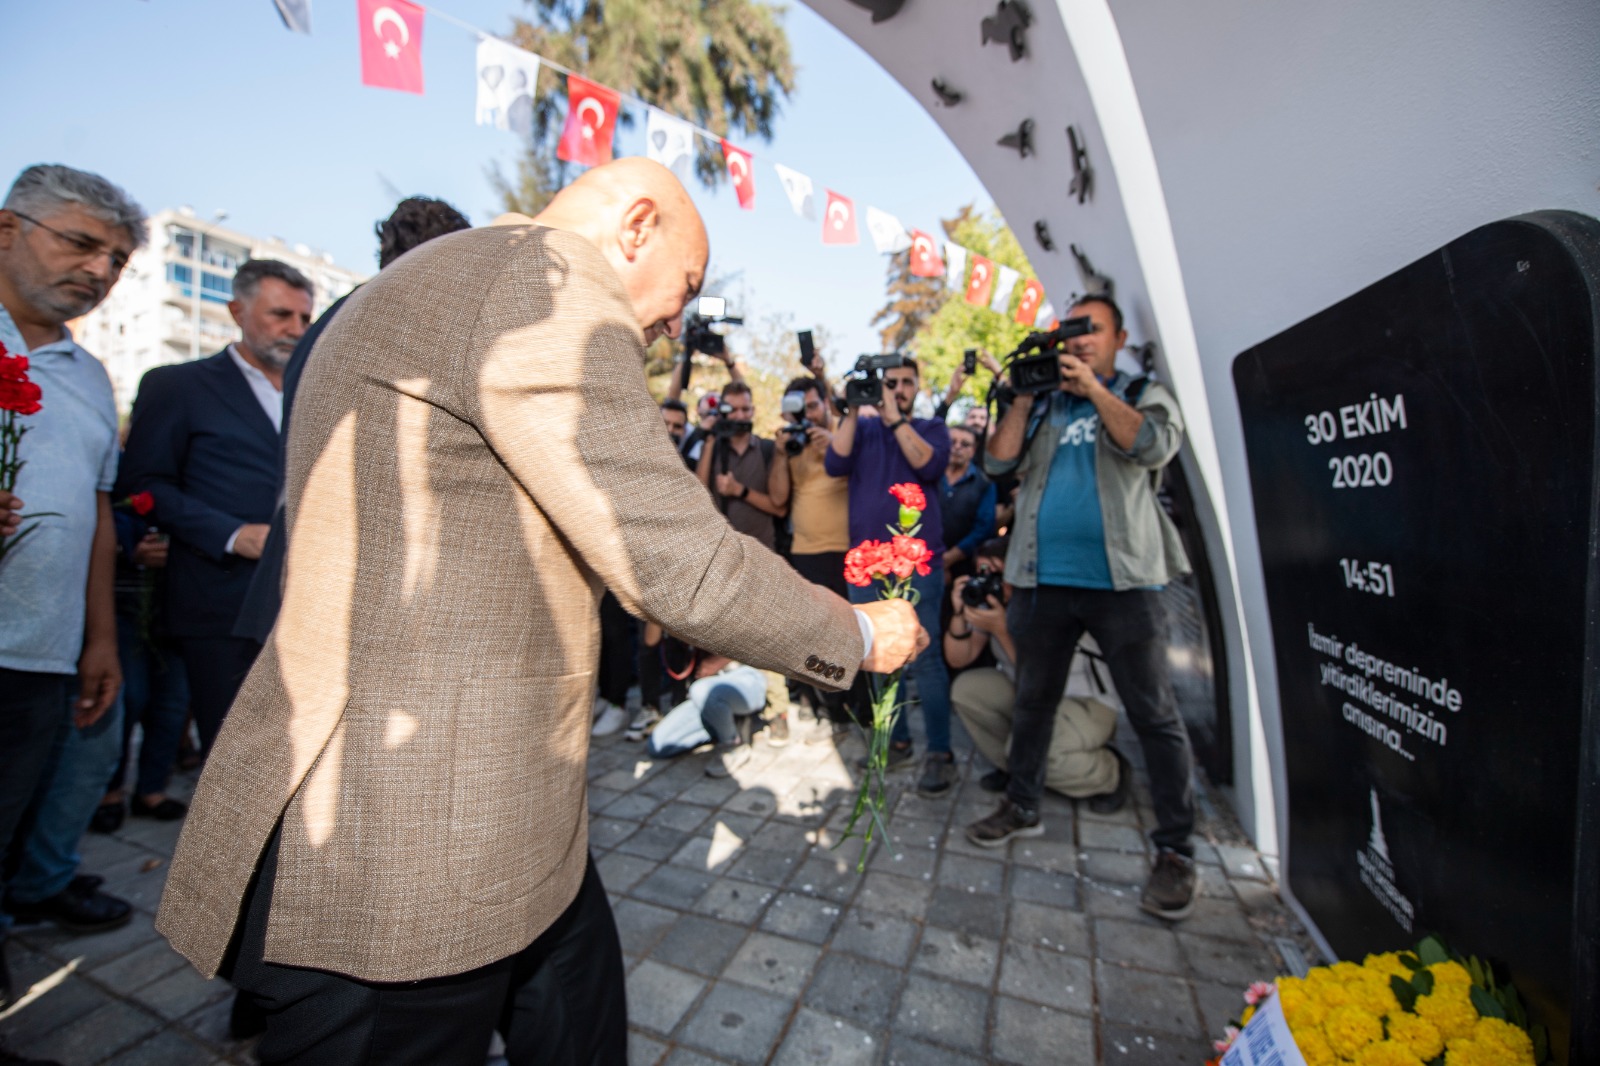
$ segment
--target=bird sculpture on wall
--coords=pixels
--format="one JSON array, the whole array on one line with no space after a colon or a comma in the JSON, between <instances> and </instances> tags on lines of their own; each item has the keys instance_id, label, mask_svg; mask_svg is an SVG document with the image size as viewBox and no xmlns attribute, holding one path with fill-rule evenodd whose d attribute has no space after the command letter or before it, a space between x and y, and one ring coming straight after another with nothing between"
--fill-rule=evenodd
<instances>
[{"instance_id":1,"label":"bird sculpture on wall","mask_svg":"<svg viewBox=\"0 0 1600 1066\"><path fill-rule=\"evenodd\" d=\"M1026 31L1031 23L1031 12L1022 0L1001 0L994 15L983 19L981 23L981 44L1002 43L1008 45L1013 63L1026 55Z\"/></svg>"},{"instance_id":2,"label":"bird sculpture on wall","mask_svg":"<svg viewBox=\"0 0 1600 1066\"><path fill-rule=\"evenodd\" d=\"M1025 119L1016 130L1001 137L997 142L1000 146L1016 149L1022 158L1028 158L1033 153L1033 143L1032 136L1035 123L1030 119Z\"/></svg>"},{"instance_id":3,"label":"bird sculpture on wall","mask_svg":"<svg viewBox=\"0 0 1600 1066\"><path fill-rule=\"evenodd\" d=\"M900 11L904 4L905 0L850 0L851 3L871 13L872 17L871 21L875 24L887 21Z\"/></svg>"}]
</instances>

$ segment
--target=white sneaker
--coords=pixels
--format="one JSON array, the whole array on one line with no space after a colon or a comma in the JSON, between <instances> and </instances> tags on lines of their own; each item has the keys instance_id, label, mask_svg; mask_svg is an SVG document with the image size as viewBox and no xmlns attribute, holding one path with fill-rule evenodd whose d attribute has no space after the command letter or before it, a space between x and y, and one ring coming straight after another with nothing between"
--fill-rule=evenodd
<instances>
[{"instance_id":1,"label":"white sneaker","mask_svg":"<svg viewBox=\"0 0 1600 1066\"><path fill-rule=\"evenodd\" d=\"M624 738L630 741L642 741L661 719L661 714L653 708L646 707L640 709L630 722Z\"/></svg>"},{"instance_id":2,"label":"white sneaker","mask_svg":"<svg viewBox=\"0 0 1600 1066\"><path fill-rule=\"evenodd\" d=\"M591 736L596 737L608 736L621 730L627 725L628 719L626 713L616 705L605 702L604 708L600 711L591 728Z\"/></svg>"}]
</instances>

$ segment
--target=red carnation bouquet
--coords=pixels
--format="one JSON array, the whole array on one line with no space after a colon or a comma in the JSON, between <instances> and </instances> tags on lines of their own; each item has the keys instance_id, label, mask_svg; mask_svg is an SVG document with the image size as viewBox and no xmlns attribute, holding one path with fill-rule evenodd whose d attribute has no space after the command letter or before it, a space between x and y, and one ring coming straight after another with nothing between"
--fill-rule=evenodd
<instances>
[{"instance_id":1,"label":"red carnation bouquet","mask_svg":"<svg viewBox=\"0 0 1600 1066\"><path fill-rule=\"evenodd\" d=\"M847 583L864 588L876 583L880 584L880 599L903 599L915 604L919 598L911 578L930 574L932 553L925 541L916 536L928 503L921 487L914 483L900 483L887 490L899 501L898 525L887 527L890 537L887 541L867 540L845 554L844 573ZM862 847L856 870L863 872L875 831L887 836L884 814L887 804L887 787L885 779L891 730L900 710L898 699L902 671L895 671L877 691L873 701L866 770L852 813L839 843L853 836L861 836ZM865 828L857 834L856 826L864 816L868 819Z\"/></svg>"},{"instance_id":2,"label":"red carnation bouquet","mask_svg":"<svg viewBox=\"0 0 1600 1066\"><path fill-rule=\"evenodd\" d=\"M25 356L13 356L0 342L0 490L12 493L24 462L20 457L20 444L29 428L18 422L20 417L36 414L41 408L42 390L28 378L29 359ZM28 536L38 528L39 523L35 521L22 527L13 535L0 539L0 562ZM21 516L25 519L37 519L56 515L56 512L38 512Z\"/></svg>"}]
</instances>

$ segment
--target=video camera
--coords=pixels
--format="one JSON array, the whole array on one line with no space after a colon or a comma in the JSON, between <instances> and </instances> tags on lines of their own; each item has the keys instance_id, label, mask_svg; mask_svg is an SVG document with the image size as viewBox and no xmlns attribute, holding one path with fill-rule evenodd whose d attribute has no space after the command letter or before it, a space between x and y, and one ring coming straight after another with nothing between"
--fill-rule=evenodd
<instances>
[{"instance_id":1,"label":"video camera","mask_svg":"<svg viewBox=\"0 0 1600 1066\"><path fill-rule=\"evenodd\" d=\"M726 353L725 327L743 325L743 318L726 315L726 299L719 297L702 296L698 300L694 311L685 316L682 336L685 347L686 358L697 352L720 357Z\"/></svg>"},{"instance_id":2,"label":"video camera","mask_svg":"<svg viewBox=\"0 0 1600 1066\"><path fill-rule=\"evenodd\" d=\"M1060 350L1068 339L1089 334L1093 331L1093 321L1088 315L1065 320L1055 329L1048 332L1029 334L1012 354L1009 370L1012 388L1016 394L1035 394L1055 390L1061 384L1061 373L1059 361ZM1028 352L1038 353L1029 355L1022 354Z\"/></svg>"},{"instance_id":3,"label":"video camera","mask_svg":"<svg viewBox=\"0 0 1600 1066\"><path fill-rule=\"evenodd\" d=\"M749 420L736 421L730 417L733 410L732 405L720 397L714 410L717 416L717 420L712 427L711 431L716 437L728 438L753 432L753 422Z\"/></svg>"},{"instance_id":4,"label":"video camera","mask_svg":"<svg viewBox=\"0 0 1600 1066\"><path fill-rule=\"evenodd\" d=\"M970 577L962 588L961 595L964 606L979 608L985 607L990 596L998 602L1004 603L1003 585L1004 578L1002 573L979 573Z\"/></svg>"},{"instance_id":5,"label":"video camera","mask_svg":"<svg viewBox=\"0 0 1600 1066\"><path fill-rule=\"evenodd\" d=\"M871 355L866 354L859 356L854 369L845 379L845 408L856 409L862 406L881 406L883 399L883 371L907 365L905 357L899 353Z\"/></svg>"},{"instance_id":6,"label":"video camera","mask_svg":"<svg viewBox=\"0 0 1600 1066\"><path fill-rule=\"evenodd\" d=\"M809 442L808 431L817 424L804 416L805 404L805 392L794 391L784 394L781 403L781 412L785 419L779 430L784 436L784 445L786 453L791 456L799 455L806 447ZM790 416L800 416L791 420Z\"/></svg>"}]
</instances>

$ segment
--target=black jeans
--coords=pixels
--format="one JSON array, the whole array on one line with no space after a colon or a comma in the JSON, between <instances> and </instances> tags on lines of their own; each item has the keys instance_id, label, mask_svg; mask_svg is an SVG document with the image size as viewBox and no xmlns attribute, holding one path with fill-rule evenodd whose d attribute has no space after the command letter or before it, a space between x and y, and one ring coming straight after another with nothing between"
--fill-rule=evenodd
<instances>
[{"instance_id":1,"label":"black jeans","mask_svg":"<svg viewBox=\"0 0 1600 1066\"><path fill-rule=\"evenodd\" d=\"M234 701L262 646L252 640L229 636L179 637L182 658L189 682L190 710L195 721L203 753L209 755L224 720Z\"/></svg>"},{"instance_id":2,"label":"black jeans","mask_svg":"<svg viewBox=\"0 0 1600 1066\"><path fill-rule=\"evenodd\" d=\"M7 852L50 760L57 734L69 726L69 694L77 679L71 675L22 671L0 667L0 856Z\"/></svg>"},{"instance_id":3,"label":"black jeans","mask_svg":"<svg viewBox=\"0 0 1600 1066\"><path fill-rule=\"evenodd\" d=\"M1008 607L1007 622L1017 653L1017 689L1010 750L1008 796L1019 807L1038 809L1057 706L1064 693L1076 645L1085 630L1095 638L1129 718L1141 742L1149 774L1158 828L1151 836L1156 845L1192 856L1191 834L1194 826L1193 757L1188 735L1178 712L1169 676L1165 610L1155 590L1111 591L1044 586L1015 590Z\"/></svg>"},{"instance_id":4,"label":"black jeans","mask_svg":"<svg viewBox=\"0 0 1600 1066\"><path fill-rule=\"evenodd\" d=\"M503 1033L510 1066L627 1066L625 979L620 940L606 895L591 858L576 898L550 928L525 949L499 961L459 974L416 982L373 983L330 972L264 962L265 938L280 837L274 832L244 905L236 958L224 974L266 1014L266 1028L255 1054L264 1066L482 1066L494 1030Z\"/></svg>"},{"instance_id":5,"label":"black jeans","mask_svg":"<svg viewBox=\"0 0 1600 1066\"><path fill-rule=\"evenodd\" d=\"M608 590L603 596L599 608L601 639L597 685L599 695L618 707L625 706L628 691L634 679L634 620Z\"/></svg>"}]
</instances>

